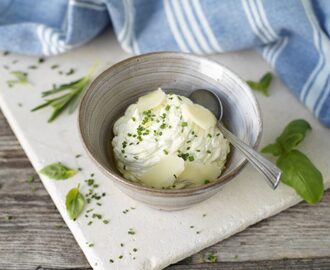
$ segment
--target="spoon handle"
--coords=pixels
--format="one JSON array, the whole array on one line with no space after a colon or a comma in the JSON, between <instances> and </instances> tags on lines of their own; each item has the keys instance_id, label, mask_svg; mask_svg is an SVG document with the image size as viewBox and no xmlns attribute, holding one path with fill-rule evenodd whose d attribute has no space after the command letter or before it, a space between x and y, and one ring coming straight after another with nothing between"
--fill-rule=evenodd
<instances>
[{"instance_id":1,"label":"spoon handle","mask_svg":"<svg viewBox=\"0 0 330 270\"><path fill-rule=\"evenodd\" d=\"M274 189L278 186L280 179L282 173L280 169L271 162L264 157L250 146L246 144L224 127L222 123L218 120L218 126L221 131L226 138L232 143L232 145L242 152L249 162L260 172L265 176L268 181L269 185Z\"/></svg>"}]
</instances>

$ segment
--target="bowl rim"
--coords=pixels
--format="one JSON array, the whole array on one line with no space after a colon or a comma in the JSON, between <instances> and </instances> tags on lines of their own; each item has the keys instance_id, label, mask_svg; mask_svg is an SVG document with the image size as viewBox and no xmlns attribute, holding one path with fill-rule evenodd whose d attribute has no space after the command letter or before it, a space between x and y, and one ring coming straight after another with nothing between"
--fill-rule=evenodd
<instances>
[{"instance_id":1,"label":"bowl rim","mask_svg":"<svg viewBox=\"0 0 330 270\"><path fill-rule=\"evenodd\" d=\"M251 146L255 149L257 148L260 142L263 130L263 126L261 114L260 106L251 89L243 79L229 68L226 66L214 60L209 59L203 56L188 53L171 51L162 51L160 52L154 52L142 54L126 58L112 65L98 74L88 86L85 92L79 105L78 115L77 117L79 136L84 148L93 162L100 170L116 184L116 181L124 185L128 188L130 188L162 197L182 197L195 195L204 193L210 190L218 189L234 178L247 164L247 159L244 158L233 171L226 175L222 176L215 181L210 183L195 187L179 189L157 189L141 185L137 183L128 180L121 176L115 174L96 159L89 148L85 140L82 130L83 121L82 118L82 111L86 105L87 98L93 90L95 85L100 81L110 72L120 66L140 58L153 56L170 55L180 56L184 58L188 58L211 63L220 66L230 73L237 82L244 85L256 106L256 110L258 114L257 123L259 127L259 131L255 143ZM222 177L221 181L218 180Z\"/></svg>"}]
</instances>

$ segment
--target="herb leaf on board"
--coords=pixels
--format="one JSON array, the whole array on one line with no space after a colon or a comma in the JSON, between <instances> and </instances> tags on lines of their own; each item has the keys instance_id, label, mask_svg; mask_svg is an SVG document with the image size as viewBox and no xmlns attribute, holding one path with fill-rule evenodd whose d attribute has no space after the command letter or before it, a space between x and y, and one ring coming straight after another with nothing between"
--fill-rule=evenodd
<instances>
[{"instance_id":1,"label":"herb leaf on board","mask_svg":"<svg viewBox=\"0 0 330 270\"><path fill-rule=\"evenodd\" d=\"M307 157L301 152L297 150L292 150L287 154L280 156L276 163L279 168L283 171L283 173L281 178L282 182L294 188L298 194L308 202L308 203L313 204L317 203L322 197L324 192L324 188L322 175L320 172Z\"/></svg>"},{"instance_id":2,"label":"herb leaf on board","mask_svg":"<svg viewBox=\"0 0 330 270\"><path fill-rule=\"evenodd\" d=\"M69 168L62 164L58 162L57 163L53 163L46 166L42 169L41 168L40 173L50 178L50 179L59 180L64 180L69 178L75 175L77 172L76 170Z\"/></svg>"},{"instance_id":3,"label":"herb leaf on board","mask_svg":"<svg viewBox=\"0 0 330 270\"><path fill-rule=\"evenodd\" d=\"M279 156L281 155L283 150L282 150L281 146L278 142L274 142L276 143L270 144L264 147L261 151L263 153L268 153L273 155L274 156Z\"/></svg>"},{"instance_id":4,"label":"herb leaf on board","mask_svg":"<svg viewBox=\"0 0 330 270\"><path fill-rule=\"evenodd\" d=\"M92 75L97 65L94 65L86 76L80 79L71 82L66 84L63 84L59 86L53 85L53 88L42 93L42 98L43 96L45 102L32 109L32 112L39 110L48 106L52 107L53 111L51 115L48 120L48 122L52 122L67 108L69 108L69 113L72 113L76 108L79 103L81 95L90 81ZM63 95L57 95L62 93L63 91ZM53 96L53 98L50 97Z\"/></svg>"},{"instance_id":5,"label":"herb leaf on board","mask_svg":"<svg viewBox=\"0 0 330 270\"><path fill-rule=\"evenodd\" d=\"M298 119L289 123L286 127L282 133L277 139L276 141L281 145L284 150L284 151L288 152L293 149L305 138L307 131L311 130L311 128L310 124L306 121L302 119Z\"/></svg>"},{"instance_id":6,"label":"herb leaf on board","mask_svg":"<svg viewBox=\"0 0 330 270\"><path fill-rule=\"evenodd\" d=\"M18 71L13 71L9 73L14 76L17 79L13 80L8 80L7 83L8 87L10 87L10 88L17 84L29 84L28 78L28 74L24 72Z\"/></svg>"},{"instance_id":7,"label":"herb leaf on board","mask_svg":"<svg viewBox=\"0 0 330 270\"><path fill-rule=\"evenodd\" d=\"M247 80L246 82L250 87L252 89L260 92L266 96L269 96L269 94L268 90L271 83L273 77L272 73L269 72L264 75L263 76L258 82L250 80Z\"/></svg>"},{"instance_id":8,"label":"herb leaf on board","mask_svg":"<svg viewBox=\"0 0 330 270\"><path fill-rule=\"evenodd\" d=\"M324 192L323 178L321 173L315 166L308 157L298 150L294 149L305 137L308 130L312 130L310 124L306 121L302 119L298 119L292 121L286 126L281 135L277 138L275 143L267 145L260 151L264 153L269 153L277 157L277 165L282 171L281 181L295 189L295 190L307 203L314 204L321 200Z\"/></svg>"},{"instance_id":9,"label":"herb leaf on board","mask_svg":"<svg viewBox=\"0 0 330 270\"><path fill-rule=\"evenodd\" d=\"M75 220L80 214L83 210L85 205L85 200L83 196L80 192L79 189L80 185L78 184L79 185L75 188L73 188L67 193L66 197L65 206L66 204L66 209L70 218Z\"/></svg>"}]
</instances>

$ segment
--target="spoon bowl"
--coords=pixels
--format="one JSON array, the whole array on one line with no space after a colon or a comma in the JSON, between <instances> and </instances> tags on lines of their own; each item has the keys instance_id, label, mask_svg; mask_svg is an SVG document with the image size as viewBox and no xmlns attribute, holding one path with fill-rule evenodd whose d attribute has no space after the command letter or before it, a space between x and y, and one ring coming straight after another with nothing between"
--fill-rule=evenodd
<instances>
[{"instance_id":1,"label":"spoon bowl","mask_svg":"<svg viewBox=\"0 0 330 270\"><path fill-rule=\"evenodd\" d=\"M218 127L224 135L231 143L234 147L240 151L247 159L259 172L265 176L265 178L272 189L276 189L279 183L282 172L278 167L264 157L252 147L245 143L236 136L225 127L221 122L223 114L223 108L221 100L218 95L217 95L211 91L204 89L199 89L192 92L189 97L193 102L203 106L211 111L216 117L218 119L217 124Z\"/></svg>"}]
</instances>

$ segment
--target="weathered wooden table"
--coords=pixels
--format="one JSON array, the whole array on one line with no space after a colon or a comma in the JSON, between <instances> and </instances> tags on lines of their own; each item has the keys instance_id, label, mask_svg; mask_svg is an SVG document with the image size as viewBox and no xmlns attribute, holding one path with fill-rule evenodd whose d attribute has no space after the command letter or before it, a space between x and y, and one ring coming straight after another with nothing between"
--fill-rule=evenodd
<instances>
[{"instance_id":1,"label":"weathered wooden table","mask_svg":"<svg viewBox=\"0 0 330 270\"><path fill-rule=\"evenodd\" d=\"M43 186L3 116L0 112L0 270L19 269L25 270L32 269L57 269L66 270L91 269L88 263ZM238 234L168 268L169 269L307 269L330 269L330 192L327 191L321 203L315 206L310 206L305 203L301 203L276 216L259 223ZM205 259L211 251L219 258L217 263L207 263ZM35 179L33 183L29 183L28 178L33 175Z\"/></svg>"}]
</instances>

